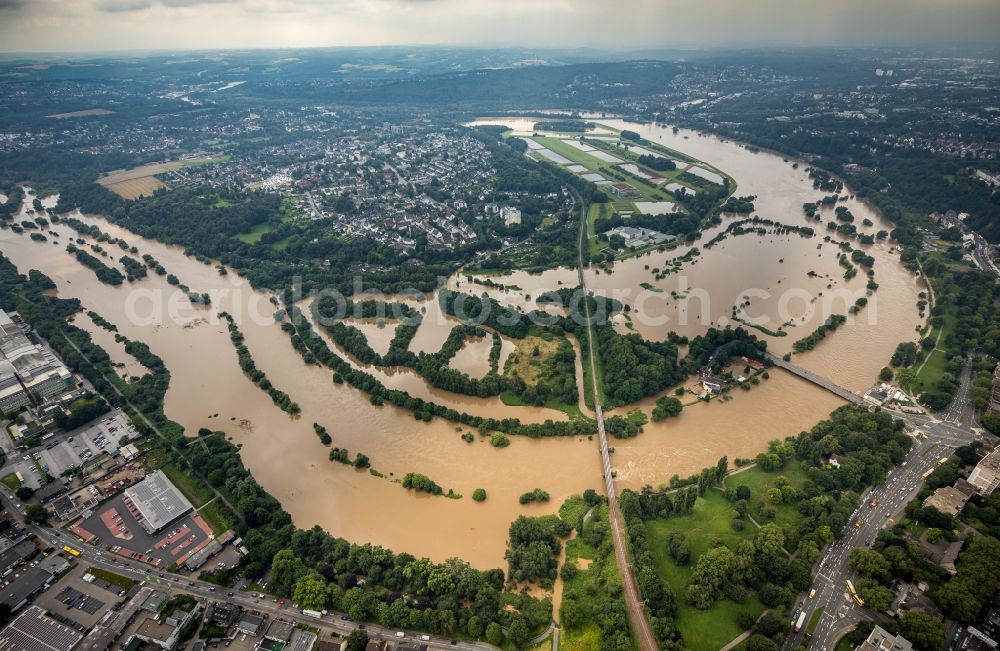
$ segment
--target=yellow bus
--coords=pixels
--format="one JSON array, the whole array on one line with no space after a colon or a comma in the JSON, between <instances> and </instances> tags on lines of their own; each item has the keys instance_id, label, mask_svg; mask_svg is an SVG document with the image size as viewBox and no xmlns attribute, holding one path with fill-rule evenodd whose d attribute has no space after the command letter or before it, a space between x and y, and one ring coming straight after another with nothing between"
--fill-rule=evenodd
<instances>
[{"instance_id":1,"label":"yellow bus","mask_svg":"<svg viewBox=\"0 0 1000 651\"><path fill-rule=\"evenodd\" d=\"M850 595L856 595L856 591L852 581L846 579L845 583L848 591Z\"/></svg>"},{"instance_id":2,"label":"yellow bus","mask_svg":"<svg viewBox=\"0 0 1000 651\"><path fill-rule=\"evenodd\" d=\"M925 472L921 475L922 479L926 480L933 472L933 468Z\"/></svg>"},{"instance_id":3,"label":"yellow bus","mask_svg":"<svg viewBox=\"0 0 1000 651\"><path fill-rule=\"evenodd\" d=\"M79 557L81 553L76 549L67 545L66 545L61 549L65 552L75 557Z\"/></svg>"},{"instance_id":4,"label":"yellow bus","mask_svg":"<svg viewBox=\"0 0 1000 651\"><path fill-rule=\"evenodd\" d=\"M852 594L853 599L857 605L863 607L864 605L864 601L860 596L856 594Z\"/></svg>"}]
</instances>

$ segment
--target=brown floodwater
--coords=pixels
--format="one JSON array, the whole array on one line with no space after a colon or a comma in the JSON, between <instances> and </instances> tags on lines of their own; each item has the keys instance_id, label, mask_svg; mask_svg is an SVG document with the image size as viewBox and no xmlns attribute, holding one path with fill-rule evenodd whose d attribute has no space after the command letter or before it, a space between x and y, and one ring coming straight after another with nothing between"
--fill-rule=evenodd
<instances>
[{"instance_id":1,"label":"brown floodwater","mask_svg":"<svg viewBox=\"0 0 1000 651\"><path fill-rule=\"evenodd\" d=\"M374 318L346 318L343 322L356 328L364 334L370 347L379 355L385 355L388 351L396 329L398 324L394 321Z\"/></svg>"},{"instance_id":2,"label":"brown floodwater","mask_svg":"<svg viewBox=\"0 0 1000 651\"><path fill-rule=\"evenodd\" d=\"M92 341L107 353L120 376L127 380L133 378L141 378L150 371L125 350L125 344L116 340L116 334L96 324L86 312L81 312L71 318L71 322L78 327L88 332L91 336Z\"/></svg>"},{"instance_id":3,"label":"brown floodwater","mask_svg":"<svg viewBox=\"0 0 1000 651\"><path fill-rule=\"evenodd\" d=\"M597 121L615 129L630 129L650 140L692 156L727 172L737 181L737 196L755 195L755 215L787 225L811 226L817 234L808 238L796 234L732 235L706 250L703 245L740 217L726 216L722 224L706 231L695 244L618 260L610 270L592 267L586 273L590 290L613 297L632 308L629 321L618 317L619 331L627 331L625 323L648 339L663 340L671 330L693 338L711 326L737 325L732 318L733 306L741 306L737 316L773 331L785 330L786 336L773 336L754 330L777 355L792 351L793 342L810 334L832 314L846 314L849 321L808 352L793 355L795 363L821 374L852 390L862 391L873 383L898 343L917 339L917 328L925 323L915 306L923 283L903 267L893 246L886 241L867 246L850 243L873 257L877 292L866 291L867 278L862 269L852 280L844 280L845 269L838 264L840 237L826 243L826 223L835 221L833 207L823 208L819 222L806 219L801 205L819 200L826 193L813 189L805 165L767 152L755 152L735 142L686 130L610 119ZM521 295L535 296L559 286L576 286L576 270L562 268L535 274L520 272L491 278L496 282L521 288L517 293L487 289L496 299L515 305L525 304ZM852 198L837 204L851 209L859 233L873 234L893 227L865 202ZM701 255L657 281L656 271L668 268L669 262L693 248L698 248ZM854 316L847 310L859 297L867 297L868 305ZM515 125L499 118L492 123ZM867 218L873 226L862 225Z\"/></svg>"},{"instance_id":4,"label":"brown floodwater","mask_svg":"<svg viewBox=\"0 0 1000 651\"><path fill-rule=\"evenodd\" d=\"M479 567L502 567L508 525L519 513L552 513L565 497L599 485L599 456L587 437L538 440L515 437L509 447L496 450L483 437L470 444L463 441L455 424L438 419L431 423L418 422L402 408L372 406L364 394L345 385L333 385L330 371L303 363L284 333L268 321L273 309L267 295L253 290L233 272L221 277L214 268L187 257L177 248L146 240L93 216L80 217L150 254L195 291L211 291L214 306L193 308L181 292L156 276L115 288L101 283L60 246L36 242L7 230L0 231L0 250L22 271L36 268L53 278L60 296L80 298L82 304L116 325L124 336L146 342L171 370L172 379L164 411L191 432L203 426L223 430L243 446L240 454L259 482L283 504L300 527L318 525L358 543L367 541L439 560L457 555ZM226 310L236 317L258 367L303 407L300 417L290 418L241 373L225 324L215 317L218 310ZM332 462L312 430L313 421L327 426L336 445L367 454L386 480ZM466 497L458 500L413 494L392 481L411 471L421 472ZM550 504L520 506L517 497L538 486L553 494ZM512 413L530 418L533 410L505 406L494 398L502 416ZM486 489L490 497L479 505L468 497L477 486ZM490 414L493 408L469 399L471 412ZM68 227L56 225L61 242L69 239ZM157 317L174 306L175 319ZM550 417L561 412L534 410ZM435 536L420 535L430 527Z\"/></svg>"},{"instance_id":5,"label":"brown floodwater","mask_svg":"<svg viewBox=\"0 0 1000 651\"><path fill-rule=\"evenodd\" d=\"M461 348L450 361L449 366L465 373L474 378L483 378L490 370L489 358L492 347L492 336L488 335L477 339L467 339ZM498 370L502 370L506 356L503 348L508 347L507 354L514 348L513 342L501 339L501 356L498 366Z\"/></svg>"},{"instance_id":6,"label":"brown floodwater","mask_svg":"<svg viewBox=\"0 0 1000 651\"><path fill-rule=\"evenodd\" d=\"M361 363L332 340L322 328L316 328L309 309L310 298L298 304L302 312L329 347L335 351L355 368L365 371L390 388L404 391L413 396L464 412L500 419L507 418L518 418L525 423L541 423L547 420L566 420L566 415L562 412L546 408L542 408L505 405L499 397L481 398L458 394L435 388L410 368L402 367L377 367ZM449 332L459 322L456 320L440 331ZM513 343L508 342L504 345L509 348L507 355L514 349ZM505 359L502 348L501 368ZM434 304L438 303L435 295ZM439 350L439 345L434 351Z\"/></svg>"},{"instance_id":7,"label":"brown floodwater","mask_svg":"<svg viewBox=\"0 0 1000 651\"><path fill-rule=\"evenodd\" d=\"M807 430L844 402L836 396L780 369L771 369L769 378L747 391L735 390L729 393L730 399L688 404L679 417L646 423L641 434L635 438L612 442L615 449L612 459L620 485L633 488L664 483L674 474L686 477L717 461L723 455L728 456L731 469L736 458L752 458L766 447L767 442ZM656 399L648 398L621 411L639 407L649 416ZM687 403L692 396L683 399Z\"/></svg>"},{"instance_id":8,"label":"brown floodwater","mask_svg":"<svg viewBox=\"0 0 1000 651\"><path fill-rule=\"evenodd\" d=\"M192 307L182 293L157 276L116 288L105 285L63 250L71 231L58 224L59 244L33 242L8 230L0 230L0 250L24 272L35 267L55 280L60 297L76 297L130 338L145 341L173 373L166 399L165 412L192 432L203 426L223 430L242 446L241 456L259 482L283 504L300 527L319 526L356 542L368 541L438 560L457 555L479 567L501 567L508 525L520 513L553 513L564 497L601 484L598 446L588 437L535 440L513 437L510 447L496 450L478 435L472 444L462 441L457 425L438 419L424 424L402 409L372 406L365 395L345 385L333 385L330 370L305 364L270 316L275 308L268 293L255 291L234 272L221 277L214 267L185 256L181 249L139 237L96 217L81 218L151 254L194 291L213 293L212 307ZM652 270L687 248L620 261L611 271L589 270L587 284L632 306L630 327L647 337L661 339L671 330L693 335L724 319L754 289L744 317L769 317L768 328L783 325L778 313L788 312L787 337L766 337L771 349L782 353L821 322L823 301L846 300L865 294L863 276L844 282L834 245L821 241L826 224L817 224L819 236L777 235L731 237L658 282ZM688 406L679 418L647 425L640 437L615 443L614 465L624 486L666 483L672 474L688 475L726 455L731 459L756 455L770 439L793 435L813 425L841 402L829 393L776 369L769 380L728 400ZM858 391L868 385L899 341L913 339L920 320L915 305L920 287L886 244L869 247L880 287L858 318L794 360ZM789 224L806 224L800 204L820 198L802 170L768 153L755 154L735 143L689 132L609 120L608 126L629 129L723 169L739 182L738 195L755 194L758 215ZM471 413L501 417L513 415L527 422L566 418L553 410L505 406L497 399L482 400L438 391L410 370L360 366L391 387ZM494 279L520 289L507 291L483 288L454 275L447 285L532 310L540 292L577 284L575 270L560 269L538 274L516 273ZM219 309L234 314L259 369L303 407L301 417L290 418L242 374ZM426 315L410 349L436 352L458 321L440 314L435 296L420 304ZM367 454L386 480L331 462L311 428L314 421L327 426L336 445ZM478 486L489 492L485 503L412 494L393 482L411 470L467 496ZM489 337L465 345L452 364L470 373L488 370ZM889 227L864 203L849 201L860 231ZM550 504L521 507L516 497L537 486L552 493ZM388 345L395 327L363 323L377 350ZM77 319L99 339L101 328ZM514 344L505 340L501 365ZM876 225L866 229L859 223L867 216ZM639 404L649 414L653 398ZM642 290L644 282L662 291ZM583 386L579 361L576 381ZM833 312L847 311L834 302Z\"/></svg>"},{"instance_id":9,"label":"brown floodwater","mask_svg":"<svg viewBox=\"0 0 1000 651\"><path fill-rule=\"evenodd\" d=\"M808 239L797 235L732 237L704 252L697 262L657 283L646 277L646 258L631 259L616 266L613 276L595 276L592 282L607 289L646 282L671 290L680 276L689 275L688 287L702 289L711 299L710 320L715 323L728 316L734 303L749 291L763 290L768 298L751 298L750 317L766 316L768 328L776 329L787 315L796 323L785 338L764 336L772 350L780 355L790 351L794 341L810 333L832 313L845 314L851 301L866 294L864 272L845 282L834 244L822 242L827 222L834 221L832 206L821 211L822 223L806 219L801 204L816 201L826 193L813 189L804 163L786 160L772 153L751 151L738 143L682 129L675 134L671 128L616 120L600 121L616 129L633 129L649 140L683 152L726 171L738 182L737 195L756 195L755 214L789 225L812 225L818 235ZM918 326L924 323L916 308L921 282L903 267L889 242L864 246L852 243L873 257L878 290L869 297L869 305L811 351L793 356L795 362L858 392L871 385L899 342L916 339ZM880 230L891 230L893 226L865 202L853 199L837 204L851 209L859 232L873 234ZM829 278L807 278L808 271L814 271ZM667 306L667 312L679 316L681 308ZM869 228L861 224L865 218L874 223ZM637 330L642 331L641 320L635 320ZM715 233L706 233L702 241L710 239ZM699 307L694 299L688 309Z\"/></svg>"}]
</instances>

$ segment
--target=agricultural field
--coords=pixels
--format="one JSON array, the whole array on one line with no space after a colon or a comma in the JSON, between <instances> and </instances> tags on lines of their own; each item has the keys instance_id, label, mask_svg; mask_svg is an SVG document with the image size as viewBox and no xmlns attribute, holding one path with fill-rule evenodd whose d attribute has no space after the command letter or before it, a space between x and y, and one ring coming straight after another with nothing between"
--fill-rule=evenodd
<instances>
[{"instance_id":1,"label":"agricultural field","mask_svg":"<svg viewBox=\"0 0 1000 651\"><path fill-rule=\"evenodd\" d=\"M102 108L97 108L95 109L90 109L49 115L45 117L59 120L80 117L100 116L113 114L114 112L110 110Z\"/></svg>"},{"instance_id":2,"label":"agricultural field","mask_svg":"<svg viewBox=\"0 0 1000 651\"><path fill-rule=\"evenodd\" d=\"M129 179L117 182L106 182L102 179L99 183L120 196L125 199L134 200L144 196L150 196L158 190L167 186L154 176L146 176L141 178Z\"/></svg>"},{"instance_id":3,"label":"agricultural field","mask_svg":"<svg viewBox=\"0 0 1000 651\"><path fill-rule=\"evenodd\" d=\"M172 161L153 163L130 169L113 171L98 179L98 183L125 199L133 200L143 196L150 196L159 189L168 187L155 176L189 166L211 162L212 158L202 158L177 161Z\"/></svg>"}]
</instances>

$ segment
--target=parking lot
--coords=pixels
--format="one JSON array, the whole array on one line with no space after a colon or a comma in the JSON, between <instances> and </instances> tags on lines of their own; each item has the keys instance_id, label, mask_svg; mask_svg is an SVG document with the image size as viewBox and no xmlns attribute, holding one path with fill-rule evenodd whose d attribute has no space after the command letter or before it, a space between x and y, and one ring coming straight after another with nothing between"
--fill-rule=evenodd
<instances>
[{"instance_id":1,"label":"parking lot","mask_svg":"<svg viewBox=\"0 0 1000 651\"><path fill-rule=\"evenodd\" d=\"M126 416L118 409L88 425L58 437L46 443L44 448L38 450L34 453L43 469L53 476L59 476L69 468L83 465L93 460L104 452L112 456L118 453L120 437L127 435L131 438L136 434Z\"/></svg>"},{"instance_id":2,"label":"parking lot","mask_svg":"<svg viewBox=\"0 0 1000 651\"><path fill-rule=\"evenodd\" d=\"M164 569L175 563L181 563L191 553L209 541L211 530L200 517L192 513L186 514L155 534L150 535L137 520L126 503L123 494L104 502L89 518L71 528L85 539L89 536L97 537L100 545L111 549L115 554Z\"/></svg>"},{"instance_id":3,"label":"parking lot","mask_svg":"<svg viewBox=\"0 0 1000 651\"><path fill-rule=\"evenodd\" d=\"M83 580L83 576L89 568L86 564L81 563L64 576L55 586L38 597L35 602L40 606L69 620L89 628L96 624L105 613L123 598L118 595L119 589L113 586L109 589Z\"/></svg>"}]
</instances>

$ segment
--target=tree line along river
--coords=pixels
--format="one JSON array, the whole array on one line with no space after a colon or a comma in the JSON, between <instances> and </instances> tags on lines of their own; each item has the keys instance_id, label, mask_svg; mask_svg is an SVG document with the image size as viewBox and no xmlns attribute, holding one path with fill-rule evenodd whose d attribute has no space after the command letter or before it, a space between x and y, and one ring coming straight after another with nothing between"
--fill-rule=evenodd
<instances>
[{"instance_id":1,"label":"tree line along river","mask_svg":"<svg viewBox=\"0 0 1000 651\"><path fill-rule=\"evenodd\" d=\"M242 449L243 460L260 483L283 504L301 528L315 524L355 542L368 541L437 560L456 555L481 568L502 567L508 525L517 515L551 513L567 495L601 486L598 446L586 437L535 439L514 437L511 446L498 450L482 440L463 442L456 424L439 419L424 424L399 407L374 407L360 390L332 383L330 370L305 363L270 317L274 309L268 294L254 290L234 272L224 276L173 247L137 236L93 215L79 217L149 254L194 291L212 293L212 306L191 307L181 292L158 275L116 287L104 284L64 250L79 235L64 224L53 225L59 242L37 242L7 229L0 231L0 249L23 273L36 268L55 280L59 296L74 297L133 339L147 343L172 372L164 410L192 434L202 427L224 430ZM774 298L751 301L755 316L777 310L780 292L793 287L816 295L829 285L864 295L864 274L845 282L834 244L824 242L822 224L812 239L790 234L732 236L700 254L680 272L657 280L651 270L687 249L630 258L614 265L612 274L591 268L586 279L592 290L638 300L643 282L658 289L631 312L632 327L645 337L662 340L671 329L691 337L726 318L748 288L766 289ZM752 457L771 439L797 434L828 414L841 400L784 372L772 371L770 379L730 400L690 406L679 418L648 424L639 437L615 442L613 461L624 488L661 483L713 464L721 456ZM868 308L878 309L873 323L864 312L794 361L856 391L867 388L899 342L916 338L918 281L902 267L888 242L863 248L874 257L878 289ZM607 121L608 127L624 128L715 165L737 179L739 195L755 194L757 214L787 224L807 225L801 204L820 198L804 170L769 153L754 153L731 141L662 127ZM473 414L533 422L566 417L550 409L505 406L499 399L481 399L441 392L407 369L365 368L388 386ZM225 322L215 316L221 310L233 315L258 368L302 407L296 418L284 413L240 370ZM561 269L534 275L515 273L501 281L522 289L513 293L469 284L461 274L450 278L447 286L477 293L487 291L501 301L527 307L523 294L575 285L573 270ZM411 349L434 351L455 324L438 313L437 301L428 296L426 314ZM826 318L801 301L788 307L799 317L785 338L760 335L780 355ZM330 461L311 424L326 426L335 446L366 454L383 478ZM414 470L465 497L457 500L409 492L391 480ZM705 309L690 300L688 325L678 324L684 307L670 292L684 293L682 282L712 298ZM474 344L454 362L470 372L485 371L481 359L490 346ZM866 231L890 227L864 203L850 199L846 204L857 218L874 222ZM518 496L539 486L553 496L548 504L519 505ZM146 316L175 306L179 320L130 318L129 309ZM364 325L376 348L393 326ZM91 319L77 317L77 324L105 342L109 339ZM480 504L470 498L475 487L486 488L489 498ZM725 228L729 219L703 235L701 244ZM123 351L107 350L116 361L128 362ZM654 397L637 404L649 414ZM514 346L506 341L500 364ZM669 317L668 323L650 324L657 317Z\"/></svg>"}]
</instances>

